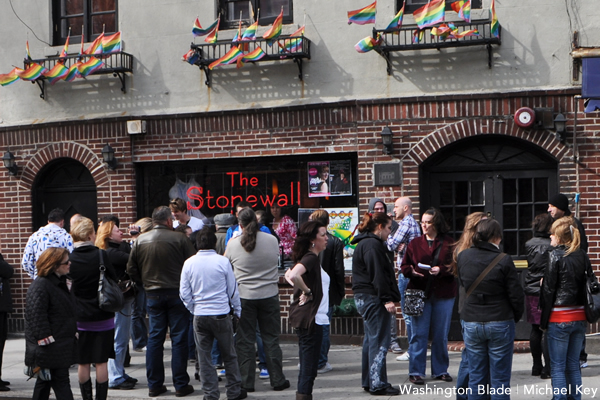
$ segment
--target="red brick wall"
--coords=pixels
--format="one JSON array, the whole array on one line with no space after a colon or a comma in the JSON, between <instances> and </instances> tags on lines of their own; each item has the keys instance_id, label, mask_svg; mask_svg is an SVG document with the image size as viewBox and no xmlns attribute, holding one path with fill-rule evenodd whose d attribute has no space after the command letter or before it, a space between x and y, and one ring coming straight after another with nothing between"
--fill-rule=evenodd
<instances>
[{"instance_id":1,"label":"red brick wall","mask_svg":"<svg viewBox=\"0 0 600 400\"><path fill-rule=\"evenodd\" d=\"M590 244L590 256L594 265L599 262L600 224L598 208L600 153L597 146L600 118L597 114L582 114L582 101L574 99L575 91L537 91L519 93L409 98L343 102L317 105L152 117L143 117L147 122L147 134L128 136L126 129L126 118L68 122L0 129L0 150L8 148L15 154L20 171L17 177L10 177L3 167L0 172L0 237L4 256L16 269L16 277L10 281L16 309L11 319L11 330L22 331L24 296L30 282L19 267L22 251L31 232L31 192L35 177L48 161L63 157L73 157L88 166L97 184L98 198L98 215L112 213L119 216L125 226L136 219L136 203L134 162L173 161L235 157L316 154L339 152L356 152L358 156L358 176L361 211L365 210L369 199L376 195L391 203L400 195L411 196L419 210L419 165L428 157L445 145L460 139L476 135L497 134L514 136L535 144L552 154L560 163L560 188L563 193L581 192L582 196L579 217L586 226ZM573 148L557 141L551 132L540 130L522 130L514 124L512 116L521 106L553 108L555 113L562 112L568 119L569 142L573 137L575 113L577 109L577 141L579 156L577 166L573 162ZM401 187L374 187L372 180L373 162L402 161L403 183ZM108 142L115 150L119 165L115 171L108 170L101 162L101 149ZM380 132L387 125L394 133L394 154L383 155ZM282 311L287 312L289 289L282 289ZM338 330L356 329L341 326ZM579 173L579 188L576 178Z\"/></svg>"}]
</instances>

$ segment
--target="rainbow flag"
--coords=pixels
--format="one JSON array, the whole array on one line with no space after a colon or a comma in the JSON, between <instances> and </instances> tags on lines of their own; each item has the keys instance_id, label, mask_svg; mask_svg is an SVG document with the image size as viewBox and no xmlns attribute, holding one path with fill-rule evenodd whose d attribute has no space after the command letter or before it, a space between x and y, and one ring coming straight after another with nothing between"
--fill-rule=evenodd
<instances>
[{"instance_id":1,"label":"rainbow flag","mask_svg":"<svg viewBox=\"0 0 600 400\"><path fill-rule=\"evenodd\" d=\"M70 31L69 34L66 40L64 47L59 56L60 57L66 58L68 55L68 51L70 36ZM64 60L59 61L64 64L65 60Z\"/></svg>"},{"instance_id":2,"label":"rainbow flag","mask_svg":"<svg viewBox=\"0 0 600 400\"><path fill-rule=\"evenodd\" d=\"M23 70L17 67L15 67L12 71L6 74L0 74L0 85L2 86L6 86L11 84L20 79L18 73L18 72L23 71Z\"/></svg>"},{"instance_id":3,"label":"rainbow flag","mask_svg":"<svg viewBox=\"0 0 600 400\"><path fill-rule=\"evenodd\" d=\"M460 0L452 3L451 4L451 8L457 13L458 13L459 18L463 19L465 21L470 23L471 21L471 0Z\"/></svg>"},{"instance_id":4,"label":"rainbow flag","mask_svg":"<svg viewBox=\"0 0 600 400\"><path fill-rule=\"evenodd\" d=\"M300 52L302 49L303 38L297 38L295 39L286 39L284 42L283 47L280 43L280 53L291 53Z\"/></svg>"},{"instance_id":5,"label":"rainbow flag","mask_svg":"<svg viewBox=\"0 0 600 400\"><path fill-rule=\"evenodd\" d=\"M399 30L402 26L404 10L406 2L404 2L402 7L387 27L386 30Z\"/></svg>"},{"instance_id":6,"label":"rainbow flag","mask_svg":"<svg viewBox=\"0 0 600 400\"><path fill-rule=\"evenodd\" d=\"M42 74L52 85L56 83L56 82L65 78L68 74L68 70L62 63L58 63L49 71L43 72Z\"/></svg>"},{"instance_id":7,"label":"rainbow flag","mask_svg":"<svg viewBox=\"0 0 600 400\"><path fill-rule=\"evenodd\" d=\"M304 36L305 28L304 24L303 26L296 31L289 36L291 37L295 37Z\"/></svg>"},{"instance_id":8,"label":"rainbow flag","mask_svg":"<svg viewBox=\"0 0 600 400\"><path fill-rule=\"evenodd\" d=\"M103 52L103 43L104 33L102 33L95 39L89 47L85 50L83 54L96 55L101 55Z\"/></svg>"},{"instance_id":9,"label":"rainbow flag","mask_svg":"<svg viewBox=\"0 0 600 400\"><path fill-rule=\"evenodd\" d=\"M218 27L220 19L220 16L217 20L217 22L213 30L209 32L205 39L203 40L207 43L209 43L213 44L217 42L218 38Z\"/></svg>"},{"instance_id":10,"label":"rainbow flag","mask_svg":"<svg viewBox=\"0 0 600 400\"><path fill-rule=\"evenodd\" d=\"M417 44L423 41L424 37L424 30L418 29L416 29L413 33L412 43Z\"/></svg>"},{"instance_id":11,"label":"rainbow flag","mask_svg":"<svg viewBox=\"0 0 600 400\"><path fill-rule=\"evenodd\" d=\"M278 15L270 29L263 35L263 38L269 40L271 43L277 39L281 34L282 30L283 8L283 6L279 15Z\"/></svg>"},{"instance_id":12,"label":"rainbow flag","mask_svg":"<svg viewBox=\"0 0 600 400\"><path fill-rule=\"evenodd\" d=\"M445 0L431 0L430 2L412 13L420 30L421 29L431 26L444 21L445 17Z\"/></svg>"},{"instance_id":13,"label":"rainbow flag","mask_svg":"<svg viewBox=\"0 0 600 400\"><path fill-rule=\"evenodd\" d=\"M69 68L67 74L64 78L65 81L70 82L74 81L76 78L80 78L81 76L78 69L79 65L81 65L81 62L76 62Z\"/></svg>"},{"instance_id":14,"label":"rainbow flag","mask_svg":"<svg viewBox=\"0 0 600 400\"><path fill-rule=\"evenodd\" d=\"M370 23L375 24L376 14L376 8L377 0L375 2L361 9L347 12L348 18L348 23L349 25L353 23L360 25L364 25Z\"/></svg>"},{"instance_id":15,"label":"rainbow flag","mask_svg":"<svg viewBox=\"0 0 600 400\"><path fill-rule=\"evenodd\" d=\"M212 24L207 28L203 29L201 26L198 18L195 19L194 25L192 30L193 36L204 36L210 33L216 29L217 29L219 22L219 18Z\"/></svg>"},{"instance_id":16,"label":"rainbow flag","mask_svg":"<svg viewBox=\"0 0 600 400\"><path fill-rule=\"evenodd\" d=\"M85 77L91 74L99 69L104 65L103 61L100 60L94 57L92 57L87 61L78 65L78 70L81 77Z\"/></svg>"},{"instance_id":17,"label":"rainbow flag","mask_svg":"<svg viewBox=\"0 0 600 400\"><path fill-rule=\"evenodd\" d=\"M25 59L29 61L33 60L32 59L32 56L31 58L29 47L28 40L26 42L26 55Z\"/></svg>"},{"instance_id":18,"label":"rainbow flag","mask_svg":"<svg viewBox=\"0 0 600 400\"><path fill-rule=\"evenodd\" d=\"M121 33L120 31L112 35L105 36L102 41L103 54L116 53L121 52Z\"/></svg>"},{"instance_id":19,"label":"rainbow flag","mask_svg":"<svg viewBox=\"0 0 600 400\"><path fill-rule=\"evenodd\" d=\"M492 19L491 26L491 33L494 37L499 38L500 33L499 30L499 23L496 12L495 7L495 0L491 0L491 21Z\"/></svg>"},{"instance_id":20,"label":"rainbow flag","mask_svg":"<svg viewBox=\"0 0 600 400\"><path fill-rule=\"evenodd\" d=\"M238 29L235 34L234 38L233 38L232 42L236 42L241 41L242 32L241 31L242 24L241 19L239 22Z\"/></svg>"},{"instance_id":21,"label":"rainbow flag","mask_svg":"<svg viewBox=\"0 0 600 400\"><path fill-rule=\"evenodd\" d=\"M209 65L209 69L211 69L211 70L217 66L223 64L223 65L230 64L237 61L238 58L243 56L243 54L238 47L232 47L224 56L218 59Z\"/></svg>"},{"instance_id":22,"label":"rainbow flag","mask_svg":"<svg viewBox=\"0 0 600 400\"><path fill-rule=\"evenodd\" d=\"M477 29L471 29L473 30L468 30L458 33L458 31L453 32L453 38L459 39L464 37L473 36L479 36L480 34Z\"/></svg>"},{"instance_id":23,"label":"rainbow flag","mask_svg":"<svg viewBox=\"0 0 600 400\"><path fill-rule=\"evenodd\" d=\"M48 71L44 67L39 64L35 63L30 63L28 68L20 71L16 71L17 75L24 81L33 81L37 79L41 76L43 72Z\"/></svg>"},{"instance_id":24,"label":"rainbow flag","mask_svg":"<svg viewBox=\"0 0 600 400\"><path fill-rule=\"evenodd\" d=\"M194 65L199 59L199 54L192 49L191 49L182 57L182 61L187 62L192 65Z\"/></svg>"},{"instance_id":25,"label":"rainbow flag","mask_svg":"<svg viewBox=\"0 0 600 400\"><path fill-rule=\"evenodd\" d=\"M454 24L450 23L448 24L442 23L444 24L440 24L440 26L431 28L431 36L435 36L439 37L444 41L449 38L453 38L454 33L458 31Z\"/></svg>"},{"instance_id":26,"label":"rainbow flag","mask_svg":"<svg viewBox=\"0 0 600 400\"><path fill-rule=\"evenodd\" d=\"M258 21L256 21L256 22L250 25L244 32L242 36L242 41L251 41L256 40L256 34L258 26Z\"/></svg>"},{"instance_id":27,"label":"rainbow flag","mask_svg":"<svg viewBox=\"0 0 600 400\"><path fill-rule=\"evenodd\" d=\"M365 53L370 51L374 49L374 48L377 44L377 42L373 37L369 36L361 40L354 46L357 52L361 53Z\"/></svg>"},{"instance_id":28,"label":"rainbow flag","mask_svg":"<svg viewBox=\"0 0 600 400\"><path fill-rule=\"evenodd\" d=\"M243 62L254 62L259 60L265 56L267 54L259 47L258 47L253 51L243 56L241 60Z\"/></svg>"}]
</instances>

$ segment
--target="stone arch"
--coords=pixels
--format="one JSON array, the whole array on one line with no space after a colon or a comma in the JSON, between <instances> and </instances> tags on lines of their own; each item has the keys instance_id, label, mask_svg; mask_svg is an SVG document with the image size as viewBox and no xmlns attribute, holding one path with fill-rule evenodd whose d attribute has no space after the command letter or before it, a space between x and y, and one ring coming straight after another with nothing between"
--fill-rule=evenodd
<instances>
[{"instance_id":1,"label":"stone arch","mask_svg":"<svg viewBox=\"0 0 600 400\"><path fill-rule=\"evenodd\" d=\"M516 125L512 119L508 120L488 119L475 119L471 120L462 120L434 131L427 135L409 150L403 159L412 159L418 166L434 153L443 147L458 140L479 135L491 134L511 136L525 140L540 147L545 150L558 160L562 160L571 151L565 144L560 142L551 132L544 130L536 130L526 131Z\"/></svg>"}]
</instances>

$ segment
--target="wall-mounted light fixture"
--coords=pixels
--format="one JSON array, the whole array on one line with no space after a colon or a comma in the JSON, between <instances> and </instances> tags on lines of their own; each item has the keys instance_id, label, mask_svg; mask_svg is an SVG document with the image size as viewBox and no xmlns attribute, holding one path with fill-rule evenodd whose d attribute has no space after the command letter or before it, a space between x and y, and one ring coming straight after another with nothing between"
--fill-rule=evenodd
<instances>
[{"instance_id":1,"label":"wall-mounted light fixture","mask_svg":"<svg viewBox=\"0 0 600 400\"><path fill-rule=\"evenodd\" d=\"M565 116L561 113L560 113L554 118L555 134L557 138L560 142L564 142L566 138L566 126L567 120Z\"/></svg>"},{"instance_id":2,"label":"wall-mounted light fixture","mask_svg":"<svg viewBox=\"0 0 600 400\"><path fill-rule=\"evenodd\" d=\"M12 176L16 176L18 171L18 167L16 164L15 160L15 156L9 151L7 151L4 155L2 159L3 159L4 165L7 169L10 175Z\"/></svg>"},{"instance_id":3,"label":"wall-mounted light fixture","mask_svg":"<svg viewBox=\"0 0 600 400\"><path fill-rule=\"evenodd\" d=\"M383 146L384 154L392 154L393 150L393 134L389 127L387 126L382 129L381 134Z\"/></svg>"},{"instance_id":4,"label":"wall-mounted light fixture","mask_svg":"<svg viewBox=\"0 0 600 400\"><path fill-rule=\"evenodd\" d=\"M108 144L107 144L103 147L102 151L102 155L104 163L106 163L109 169L113 170L115 169L117 165L117 161L115 158L115 152L113 148Z\"/></svg>"}]
</instances>

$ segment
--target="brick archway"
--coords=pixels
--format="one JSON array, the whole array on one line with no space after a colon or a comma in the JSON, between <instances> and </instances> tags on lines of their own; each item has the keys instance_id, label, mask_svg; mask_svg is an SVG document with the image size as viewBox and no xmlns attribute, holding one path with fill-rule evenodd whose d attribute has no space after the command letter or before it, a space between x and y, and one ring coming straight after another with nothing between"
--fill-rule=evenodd
<instances>
[{"instance_id":1,"label":"brick archway","mask_svg":"<svg viewBox=\"0 0 600 400\"><path fill-rule=\"evenodd\" d=\"M516 125L513 120L473 119L475 120L462 120L453 124L450 124L427 135L408 151L405 158L413 160L418 166L434 153L443 147L458 140L476 136L489 134L504 135L510 136L522 139L538 146L548 152L559 161L563 159L571 150L558 140L551 132L544 130L536 130L526 131Z\"/></svg>"}]
</instances>

